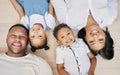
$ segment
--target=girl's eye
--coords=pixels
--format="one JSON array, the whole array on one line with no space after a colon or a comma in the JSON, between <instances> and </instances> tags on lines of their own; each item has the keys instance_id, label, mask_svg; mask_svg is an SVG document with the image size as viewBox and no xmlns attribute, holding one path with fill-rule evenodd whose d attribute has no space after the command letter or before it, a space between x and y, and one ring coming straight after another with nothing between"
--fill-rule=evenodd
<instances>
[{"instance_id":1,"label":"girl's eye","mask_svg":"<svg viewBox=\"0 0 120 75\"><path fill-rule=\"evenodd\" d=\"M31 36L31 38L34 38L36 36Z\"/></svg>"},{"instance_id":2,"label":"girl's eye","mask_svg":"<svg viewBox=\"0 0 120 75\"><path fill-rule=\"evenodd\" d=\"M37 29L40 30L40 28Z\"/></svg>"}]
</instances>

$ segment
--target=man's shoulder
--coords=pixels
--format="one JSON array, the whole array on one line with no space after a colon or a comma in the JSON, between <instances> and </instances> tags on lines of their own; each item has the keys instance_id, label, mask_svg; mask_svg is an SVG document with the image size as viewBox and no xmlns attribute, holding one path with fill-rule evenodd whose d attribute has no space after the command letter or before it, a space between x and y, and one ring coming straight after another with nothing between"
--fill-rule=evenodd
<instances>
[{"instance_id":1,"label":"man's shoulder","mask_svg":"<svg viewBox=\"0 0 120 75\"><path fill-rule=\"evenodd\" d=\"M30 58L36 62L41 63L47 63L46 60L41 57L31 53L29 53Z\"/></svg>"}]
</instances>

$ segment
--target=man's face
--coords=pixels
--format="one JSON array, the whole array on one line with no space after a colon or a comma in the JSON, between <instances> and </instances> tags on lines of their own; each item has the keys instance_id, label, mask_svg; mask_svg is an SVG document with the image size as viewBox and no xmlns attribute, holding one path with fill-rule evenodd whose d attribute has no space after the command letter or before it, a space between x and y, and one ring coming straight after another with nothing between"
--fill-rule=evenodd
<instances>
[{"instance_id":1,"label":"man's face","mask_svg":"<svg viewBox=\"0 0 120 75\"><path fill-rule=\"evenodd\" d=\"M68 29L70 28L65 27L63 28L61 28L58 32L57 36L58 40L58 44L59 43L66 46L72 45L75 39L74 35L72 31L73 30Z\"/></svg>"},{"instance_id":2,"label":"man's face","mask_svg":"<svg viewBox=\"0 0 120 75\"><path fill-rule=\"evenodd\" d=\"M8 33L6 41L8 46L8 50L7 54L11 56L15 56L14 55L16 56L23 55L25 52L26 47L28 43L28 38L26 30L24 28L17 26L18 27L13 27Z\"/></svg>"}]
</instances>

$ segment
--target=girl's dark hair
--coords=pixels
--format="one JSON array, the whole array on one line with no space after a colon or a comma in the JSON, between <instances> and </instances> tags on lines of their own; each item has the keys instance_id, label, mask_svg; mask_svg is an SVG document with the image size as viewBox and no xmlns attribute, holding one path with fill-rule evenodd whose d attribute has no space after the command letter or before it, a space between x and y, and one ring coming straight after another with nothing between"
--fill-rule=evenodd
<instances>
[{"instance_id":1,"label":"girl's dark hair","mask_svg":"<svg viewBox=\"0 0 120 75\"><path fill-rule=\"evenodd\" d=\"M82 38L84 41L88 46L91 51L94 55L98 55L99 54L104 58L109 60L113 58L114 56L114 47L113 46L114 42L109 32L107 27L106 26L106 31L103 30L106 35L106 38L105 45L101 50L97 51L92 50L87 43L85 39L85 37L86 33L85 28L82 28L78 33L78 38Z\"/></svg>"},{"instance_id":2,"label":"girl's dark hair","mask_svg":"<svg viewBox=\"0 0 120 75\"><path fill-rule=\"evenodd\" d=\"M53 33L54 36L57 40L57 35L59 30L64 27L71 29L67 24L62 23L60 24L54 28Z\"/></svg>"},{"instance_id":3,"label":"girl's dark hair","mask_svg":"<svg viewBox=\"0 0 120 75\"><path fill-rule=\"evenodd\" d=\"M31 45L31 41L30 43L31 47L31 51L34 52L39 49L43 49L48 50L49 48L49 46L47 46L47 38L45 41L45 44L41 46L36 47Z\"/></svg>"}]
</instances>

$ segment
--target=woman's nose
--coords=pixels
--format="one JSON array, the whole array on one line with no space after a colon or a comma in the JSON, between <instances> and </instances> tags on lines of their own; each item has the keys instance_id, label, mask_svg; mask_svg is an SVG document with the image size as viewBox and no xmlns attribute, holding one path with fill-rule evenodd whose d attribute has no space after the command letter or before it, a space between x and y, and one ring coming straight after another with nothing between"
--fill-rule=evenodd
<instances>
[{"instance_id":1,"label":"woman's nose","mask_svg":"<svg viewBox=\"0 0 120 75\"><path fill-rule=\"evenodd\" d=\"M99 33L97 32L99 31L95 30L90 33L93 35L97 35Z\"/></svg>"}]
</instances>

